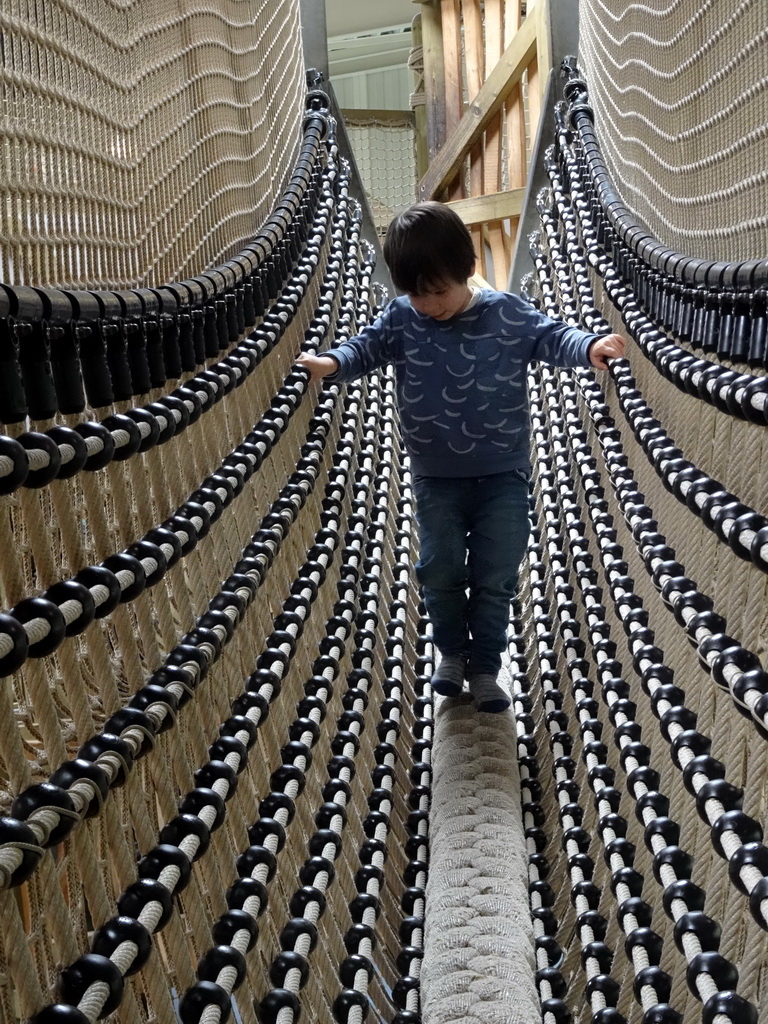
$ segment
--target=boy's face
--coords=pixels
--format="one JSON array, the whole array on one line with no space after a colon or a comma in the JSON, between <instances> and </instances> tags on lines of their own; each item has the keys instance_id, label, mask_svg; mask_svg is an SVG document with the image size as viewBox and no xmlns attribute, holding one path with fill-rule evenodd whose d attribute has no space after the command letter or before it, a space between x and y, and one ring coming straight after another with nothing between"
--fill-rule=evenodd
<instances>
[{"instance_id":1,"label":"boy's face","mask_svg":"<svg viewBox=\"0 0 768 1024\"><path fill-rule=\"evenodd\" d=\"M471 297L471 290L467 282L456 282L450 281L432 285L418 294L407 293L407 297L415 311L421 315L442 321L447 320L461 312L465 308Z\"/></svg>"}]
</instances>

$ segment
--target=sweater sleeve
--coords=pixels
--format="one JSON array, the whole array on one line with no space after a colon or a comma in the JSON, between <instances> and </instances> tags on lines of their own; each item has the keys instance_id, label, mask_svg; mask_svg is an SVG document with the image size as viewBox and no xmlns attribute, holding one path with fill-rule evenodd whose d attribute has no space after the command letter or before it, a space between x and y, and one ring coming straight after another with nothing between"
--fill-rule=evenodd
<instances>
[{"instance_id":1,"label":"sweater sleeve","mask_svg":"<svg viewBox=\"0 0 768 1024\"><path fill-rule=\"evenodd\" d=\"M533 309L533 329L534 345L530 358L556 366L576 367L590 365L588 354L590 345L597 339L596 335L582 331L563 322L552 319Z\"/></svg>"},{"instance_id":2,"label":"sweater sleeve","mask_svg":"<svg viewBox=\"0 0 768 1024\"><path fill-rule=\"evenodd\" d=\"M335 358L339 365L339 369L325 378L329 381L346 382L357 380L373 370L391 362L394 356L394 335L391 312L389 306L374 322L368 325L357 335L341 343L325 353Z\"/></svg>"}]
</instances>

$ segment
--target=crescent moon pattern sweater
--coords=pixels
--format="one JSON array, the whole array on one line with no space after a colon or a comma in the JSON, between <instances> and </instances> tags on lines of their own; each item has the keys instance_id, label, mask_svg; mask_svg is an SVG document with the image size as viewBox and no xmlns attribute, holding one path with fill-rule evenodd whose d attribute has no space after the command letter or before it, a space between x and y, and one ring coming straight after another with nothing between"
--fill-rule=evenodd
<instances>
[{"instance_id":1,"label":"crescent moon pattern sweater","mask_svg":"<svg viewBox=\"0 0 768 1024\"><path fill-rule=\"evenodd\" d=\"M555 366L589 366L588 349L596 336L551 319L514 294L484 289L466 309L443 322L416 312L405 295L394 299L377 319L359 334L327 352L338 361L339 370L325 379L338 382L353 381L390 362L394 365L402 435L415 475L444 477L479 477L530 467L530 427L526 372L530 361L542 361Z\"/></svg>"}]
</instances>

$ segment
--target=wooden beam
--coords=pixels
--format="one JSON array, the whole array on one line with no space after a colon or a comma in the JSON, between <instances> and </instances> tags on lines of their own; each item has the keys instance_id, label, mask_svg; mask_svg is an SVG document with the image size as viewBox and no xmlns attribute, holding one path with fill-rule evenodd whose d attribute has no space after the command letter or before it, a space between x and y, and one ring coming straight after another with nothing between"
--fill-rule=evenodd
<instances>
[{"instance_id":1,"label":"wooden beam","mask_svg":"<svg viewBox=\"0 0 768 1024\"><path fill-rule=\"evenodd\" d=\"M462 33L460 0L441 0L441 12L443 36L443 53L445 80L446 132L449 139L462 118L464 89L462 61ZM451 198L459 198L464 194L463 183L463 174L457 170L452 182L445 182Z\"/></svg>"},{"instance_id":2,"label":"wooden beam","mask_svg":"<svg viewBox=\"0 0 768 1024\"><path fill-rule=\"evenodd\" d=\"M484 132L484 172L483 193L497 193L502 187L501 142L503 107L494 117ZM501 57L504 50L504 0L485 0L484 10L486 53L486 78ZM494 280L497 287L503 287L508 277L506 234L502 222L488 222L485 226L485 234Z\"/></svg>"},{"instance_id":3,"label":"wooden beam","mask_svg":"<svg viewBox=\"0 0 768 1024\"><path fill-rule=\"evenodd\" d=\"M459 123L435 158L419 186L419 199L438 198L451 180L456 177L469 150L504 104L505 99L520 80L525 70L535 56L537 45L537 18L526 18L496 66L490 73L474 100L469 105Z\"/></svg>"},{"instance_id":4,"label":"wooden beam","mask_svg":"<svg viewBox=\"0 0 768 1024\"><path fill-rule=\"evenodd\" d=\"M466 74L466 95L471 102L480 90L485 76L485 59L483 39L483 18L480 5L472 0L465 0L462 4ZM482 138L472 147L469 163L469 183L468 196L482 195L486 190L484 186L484 146ZM470 229L474 249L479 258L481 271L485 274L485 250L481 225L473 225Z\"/></svg>"},{"instance_id":5,"label":"wooden beam","mask_svg":"<svg viewBox=\"0 0 768 1024\"><path fill-rule=\"evenodd\" d=\"M441 10L436 2L422 4L422 36L424 67L424 79L427 119L427 144L429 161L433 160L440 148L444 145L446 136L445 77L443 61L443 48Z\"/></svg>"},{"instance_id":6,"label":"wooden beam","mask_svg":"<svg viewBox=\"0 0 768 1024\"><path fill-rule=\"evenodd\" d=\"M519 217L522 210L525 188L517 189L453 201L447 204L458 214L467 226Z\"/></svg>"},{"instance_id":7,"label":"wooden beam","mask_svg":"<svg viewBox=\"0 0 768 1024\"><path fill-rule=\"evenodd\" d=\"M416 82L412 94L413 112L415 131L415 146L416 174L419 179L425 174L429 164L427 137L427 114L423 48L422 23L422 14L420 13L413 18L412 29L413 53L421 50L420 72L415 61L412 67L416 75Z\"/></svg>"}]
</instances>

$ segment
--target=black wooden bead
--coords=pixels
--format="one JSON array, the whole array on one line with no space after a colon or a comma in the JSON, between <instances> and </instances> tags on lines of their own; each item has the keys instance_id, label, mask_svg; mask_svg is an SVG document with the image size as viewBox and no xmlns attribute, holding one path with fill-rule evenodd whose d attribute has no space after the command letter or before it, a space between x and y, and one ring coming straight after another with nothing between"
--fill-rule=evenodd
<instances>
[{"instance_id":1,"label":"black wooden bead","mask_svg":"<svg viewBox=\"0 0 768 1024\"><path fill-rule=\"evenodd\" d=\"M199 1024L203 1014L208 1006L212 1005L218 1007L222 1024L228 1019L231 1011L231 997L224 988L209 980L200 980L185 993L180 1001L178 1011L182 1024Z\"/></svg>"},{"instance_id":2,"label":"black wooden bead","mask_svg":"<svg viewBox=\"0 0 768 1024\"><path fill-rule=\"evenodd\" d=\"M289 764L296 764L301 757L304 761L304 766L303 770L306 771L310 768L312 761L312 751L308 745L298 740L291 740L281 748L280 752L282 761Z\"/></svg>"},{"instance_id":3,"label":"black wooden bead","mask_svg":"<svg viewBox=\"0 0 768 1024\"><path fill-rule=\"evenodd\" d=\"M64 790L71 788L77 781L86 780L93 784L95 791L95 795L85 811L84 817L92 817L99 814L109 791L109 780L105 771L96 764L83 758L77 758L71 761L64 762L50 777L49 781Z\"/></svg>"},{"instance_id":4,"label":"black wooden bead","mask_svg":"<svg viewBox=\"0 0 768 1024\"><path fill-rule=\"evenodd\" d=\"M663 818L667 816L669 811L669 800L664 794L660 793L656 790L652 790L640 795L637 800L635 811L637 819L641 824L645 823L644 812L647 808L651 808L659 817Z\"/></svg>"},{"instance_id":5,"label":"black wooden bead","mask_svg":"<svg viewBox=\"0 0 768 1024\"><path fill-rule=\"evenodd\" d=\"M310 921L304 918L291 918L285 924L280 934L280 943L283 950L293 950L300 936L308 936L310 941L310 953L314 950L317 944L317 927Z\"/></svg>"},{"instance_id":6,"label":"black wooden bead","mask_svg":"<svg viewBox=\"0 0 768 1024\"><path fill-rule=\"evenodd\" d=\"M36 658L46 656L58 648L65 639L66 631L66 624L63 616L57 604L39 595L22 599L10 612L10 616L22 625L36 619L42 619L48 623L49 631L45 637L36 641L28 642L27 651L28 656ZM16 644L14 644L14 653L16 653ZM23 640L18 646L23 646Z\"/></svg>"},{"instance_id":7,"label":"black wooden bead","mask_svg":"<svg viewBox=\"0 0 768 1024\"><path fill-rule=\"evenodd\" d=\"M563 1000L555 998L549 998L542 1001L541 1006L542 1016L545 1018L547 1014L551 1014L554 1018L557 1024L571 1024L573 1018L569 1009Z\"/></svg>"},{"instance_id":8,"label":"black wooden bead","mask_svg":"<svg viewBox=\"0 0 768 1024\"><path fill-rule=\"evenodd\" d=\"M400 951L396 959L396 965L399 972L403 975L411 975L413 963L423 961L424 951L422 947L406 945ZM340 968L340 975L344 983L351 986L354 978L353 967L355 971L362 969L367 970L369 982L372 975L372 964L367 957L358 956L349 958ZM347 964L348 973L346 978L341 974Z\"/></svg>"},{"instance_id":9,"label":"black wooden bead","mask_svg":"<svg viewBox=\"0 0 768 1024\"><path fill-rule=\"evenodd\" d=\"M73 621L65 625L65 636L72 636L83 632L94 619L96 610L93 596L87 587L76 579L69 579L60 581L47 589L43 597L57 606L61 606L66 602L72 600L77 601L81 606L82 610L80 615Z\"/></svg>"},{"instance_id":10,"label":"black wooden bead","mask_svg":"<svg viewBox=\"0 0 768 1024\"><path fill-rule=\"evenodd\" d=\"M13 801L10 809L12 818L25 821L41 809L51 809L60 814L59 823L52 828L47 840L43 845L47 848L54 846L61 842L68 836L79 820L73 800L64 789L49 782L41 782L28 787L19 794Z\"/></svg>"},{"instance_id":11,"label":"black wooden bead","mask_svg":"<svg viewBox=\"0 0 768 1024\"><path fill-rule=\"evenodd\" d=\"M184 814L198 814L204 808L211 807L215 808L215 818L210 830L215 831L223 824L226 814L224 799L215 791L211 789L198 787L190 791L179 804L179 813Z\"/></svg>"},{"instance_id":12,"label":"black wooden bead","mask_svg":"<svg viewBox=\"0 0 768 1024\"><path fill-rule=\"evenodd\" d=\"M590 909L596 910L599 904L600 898L600 891L594 883L586 879L575 883L572 887L570 897L572 903L575 907L578 896L586 899ZM590 859L588 878L591 878L593 866ZM587 857L583 854L576 856Z\"/></svg>"},{"instance_id":13,"label":"black wooden bead","mask_svg":"<svg viewBox=\"0 0 768 1024\"><path fill-rule=\"evenodd\" d=\"M749 895L749 891L740 876L741 869L747 865L754 866L764 875L768 875L768 849L759 841L752 841L745 844L736 849L729 862L729 876L732 883L745 895Z\"/></svg>"},{"instance_id":14,"label":"black wooden bead","mask_svg":"<svg viewBox=\"0 0 768 1024\"><path fill-rule=\"evenodd\" d=\"M351 988L344 988L334 999L332 1009L334 1020L340 1024L347 1024L352 1007L359 1008L363 1020L367 1019L370 1005L368 996L364 993ZM393 1000L398 1004L393 991Z\"/></svg>"},{"instance_id":15,"label":"black wooden bead","mask_svg":"<svg viewBox=\"0 0 768 1024\"><path fill-rule=\"evenodd\" d=\"M10 638L12 643L12 649L0 659L0 677L9 676L24 664L29 654L29 640L21 622L12 615L5 613L0 613L0 632Z\"/></svg>"},{"instance_id":16,"label":"black wooden bead","mask_svg":"<svg viewBox=\"0 0 768 1024\"><path fill-rule=\"evenodd\" d=\"M537 908L531 911L532 918L540 924L542 933L549 935L556 935L558 928L558 922L556 917L552 911L546 908Z\"/></svg>"},{"instance_id":17,"label":"black wooden bead","mask_svg":"<svg viewBox=\"0 0 768 1024\"><path fill-rule=\"evenodd\" d=\"M547 957L548 966L553 967L557 967L562 963L564 955L562 948L553 936L543 935L535 938L535 947L544 951Z\"/></svg>"},{"instance_id":18,"label":"black wooden bead","mask_svg":"<svg viewBox=\"0 0 768 1024\"><path fill-rule=\"evenodd\" d=\"M314 885L319 873L325 873L328 877L328 885L332 882L335 877L335 868L333 862L324 856L311 856L302 866L299 873L300 879L303 885Z\"/></svg>"},{"instance_id":19,"label":"black wooden bead","mask_svg":"<svg viewBox=\"0 0 768 1024\"><path fill-rule=\"evenodd\" d=\"M350 915L352 920L355 924L364 924L367 913L372 910L377 918L380 912L381 906L380 899L372 894L365 892L360 892L349 904ZM406 906L405 901L402 906L406 914L411 914L414 908L413 905Z\"/></svg>"},{"instance_id":20,"label":"black wooden bead","mask_svg":"<svg viewBox=\"0 0 768 1024\"><path fill-rule=\"evenodd\" d=\"M104 732L93 737L79 748L78 757L84 760L94 762L104 754L115 754L120 763L120 767L112 783L113 786L120 787L125 783L134 763L133 751L130 745L119 736L111 733Z\"/></svg>"},{"instance_id":21,"label":"black wooden bead","mask_svg":"<svg viewBox=\"0 0 768 1024\"><path fill-rule=\"evenodd\" d=\"M588 959L594 959L598 962L601 972L609 973L613 959L613 953L606 944L600 941L593 941L584 944L581 950L581 962L585 968Z\"/></svg>"},{"instance_id":22,"label":"black wooden bead","mask_svg":"<svg viewBox=\"0 0 768 1024\"><path fill-rule=\"evenodd\" d=\"M102 567L108 570L116 576L122 572L130 572L133 576L133 582L124 588L121 586L119 602L124 603L132 601L143 592L147 584L145 571L139 559L126 552L118 552L103 560Z\"/></svg>"},{"instance_id":23,"label":"black wooden bead","mask_svg":"<svg viewBox=\"0 0 768 1024\"><path fill-rule=\"evenodd\" d=\"M599 1009L591 1016L591 1024L626 1024L626 1018L615 1007L610 1005Z\"/></svg>"},{"instance_id":24,"label":"black wooden bead","mask_svg":"<svg viewBox=\"0 0 768 1024\"><path fill-rule=\"evenodd\" d=\"M253 877L240 877L227 890L226 894L227 904L230 909L243 909L247 900L256 898L259 904L257 914L258 918L263 915L268 905L268 892L264 883Z\"/></svg>"},{"instance_id":25,"label":"black wooden bead","mask_svg":"<svg viewBox=\"0 0 768 1024\"><path fill-rule=\"evenodd\" d=\"M713 845L717 853L725 859L729 859L722 845L723 835L728 832L733 832L743 844L752 843L761 843L763 838L763 831L760 823L740 810L728 810L717 818L711 828L710 833Z\"/></svg>"},{"instance_id":26,"label":"black wooden bead","mask_svg":"<svg viewBox=\"0 0 768 1024\"><path fill-rule=\"evenodd\" d=\"M674 846L678 845L680 834L680 827L676 822L665 816L660 816L652 819L646 826L644 832L644 841L647 849L653 853L653 846L652 839L656 836L662 836L666 842L666 846Z\"/></svg>"},{"instance_id":27,"label":"black wooden bead","mask_svg":"<svg viewBox=\"0 0 768 1024\"><path fill-rule=\"evenodd\" d=\"M631 953L633 949L639 947L645 950L650 964L657 965L660 961L662 950L662 938L649 927L638 927L630 932L626 937L624 947L627 958L631 960Z\"/></svg>"},{"instance_id":28,"label":"black wooden bead","mask_svg":"<svg viewBox=\"0 0 768 1024\"><path fill-rule=\"evenodd\" d=\"M35 870L43 855L43 849L39 846L36 834L28 825L21 821L11 817L1 817L0 822L0 846L7 845L18 845L18 851L22 858L21 863L10 876L9 883L11 887L18 886L29 878Z\"/></svg>"},{"instance_id":29,"label":"black wooden bead","mask_svg":"<svg viewBox=\"0 0 768 1024\"><path fill-rule=\"evenodd\" d=\"M578 915L576 922L579 929L589 928L592 932L596 940L601 941L605 939L607 924L605 917L595 910L588 910Z\"/></svg>"},{"instance_id":30,"label":"black wooden bead","mask_svg":"<svg viewBox=\"0 0 768 1024\"><path fill-rule=\"evenodd\" d=\"M633 981L633 990L636 1000L641 1003L641 990L647 986L652 987L659 1003L667 1003L670 996L672 980L670 976L659 967L654 965L644 968L637 973Z\"/></svg>"},{"instance_id":31,"label":"black wooden bead","mask_svg":"<svg viewBox=\"0 0 768 1024\"><path fill-rule=\"evenodd\" d=\"M278 860L273 853L264 846L256 845L250 847L238 857L237 864L238 872L242 878L249 877L261 865L266 865L266 881L270 882L274 877L274 873L278 868Z\"/></svg>"},{"instance_id":32,"label":"black wooden bead","mask_svg":"<svg viewBox=\"0 0 768 1024\"><path fill-rule=\"evenodd\" d=\"M718 951L721 935L721 929L718 923L700 911L692 911L683 915L675 922L674 931L675 942L680 952L684 952L683 938L686 933L693 933L697 938L704 951Z\"/></svg>"},{"instance_id":33,"label":"black wooden bead","mask_svg":"<svg viewBox=\"0 0 768 1024\"><path fill-rule=\"evenodd\" d=\"M357 922L348 929L344 937L344 942L347 953L351 955L358 954L363 941L370 942L372 949L376 943L376 936L374 928L362 922ZM422 918L406 917L401 924L401 938L406 943L410 943L413 934L417 928L423 929L424 923Z\"/></svg>"},{"instance_id":34,"label":"black wooden bead","mask_svg":"<svg viewBox=\"0 0 768 1024\"><path fill-rule=\"evenodd\" d=\"M550 987L553 997L559 999L563 998L567 991L567 984L561 972L555 968L551 967L545 967L536 971L536 982L539 987L546 982Z\"/></svg>"},{"instance_id":35,"label":"black wooden bead","mask_svg":"<svg viewBox=\"0 0 768 1024\"><path fill-rule=\"evenodd\" d=\"M675 845L670 845L656 852L653 858L653 871L657 881L662 885L661 872L662 866L668 865L673 868L678 878L690 878L692 872L693 862L692 857L686 851Z\"/></svg>"},{"instance_id":36,"label":"black wooden bead","mask_svg":"<svg viewBox=\"0 0 768 1024\"><path fill-rule=\"evenodd\" d=\"M768 898L768 878L764 877L759 879L750 892L749 897L749 901L750 911L755 921L764 929L768 928L768 922L763 911L762 906L763 902Z\"/></svg>"},{"instance_id":37,"label":"black wooden bead","mask_svg":"<svg viewBox=\"0 0 768 1024\"><path fill-rule=\"evenodd\" d=\"M759 1015L755 1006L733 991L719 991L708 998L702 1009L702 1024L714 1024L718 1015L722 1015L739 1024L758 1024Z\"/></svg>"},{"instance_id":38,"label":"black wooden bead","mask_svg":"<svg viewBox=\"0 0 768 1024\"><path fill-rule=\"evenodd\" d=\"M642 1018L642 1024L682 1024L683 1018L681 1014L675 1010L666 1002L660 1002L648 1009L644 1014Z\"/></svg>"},{"instance_id":39,"label":"black wooden bead","mask_svg":"<svg viewBox=\"0 0 768 1024\"><path fill-rule=\"evenodd\" d=\"M245 746L236 741L235 751L228 744L224 745L220 739L209 748L210 761L196 770L193 775L196 786L200 788L213 788L215 784L222 781L227 783L228 788L225 800L229 800L235 792L237 785L237 771L222 758L234 752L238 754L240 758L240 764L244 765L246 758Z\"/></svg>"},{"instance_id":40,"label":"black wooden bead","mask_svg":"<svg viewBox=\"0 0 768 1024\"><path fill-rule=\"evenodd\" d=\"M259 816L267 818L274 818L277 812L281 810L286 812L287 818L286 824L290 825L295 815L295 801L289 797L286 793L273 791L264 796L259 804Z\"/></svg>"},{"instance_id":41,"label":"black wooden bead","mask_svg":"<svg viewBox=\"0 0 768 1024\"><path fill-rule=\"evenodd\" d=\"M11 478L17 477L23 479L25 487L32 488L42 488L46 486L58 477L61 466L61 455L58 444L46 433L29 431L22 434L9 445L10 438L5 439L11 455L14 460L15 471L11 474ZM31 468L26 452L36 450L43 450L48 458L48 464L37 469ZM23 451L18 453L20 447Z\"/></svg>"},{"instance_id":42,"label":"black wooden bead","mask_svg":"<svg viewBox=\"0 0 768 1024\"><path fill-rule=\"evenodd\" d=\"M136 752L135 757L139 758L144 756L152 750L155 744L156 727L153 720L137 707L129 705L121 708L106 720L103 727L105 733L113 734L122 738L122 734L127 730L139 730L143 735L141 746Z\"/></svg>"},{"instance_id":43,"label":"black wooden bead","mask_svg":"<svg viewBox=\"0 0 768 1024\"><path fill-rule=\"evenodd\" d=\"M257 940L259 932L258 924L249 913L241 909L233 909L229 910L216 921L212 928L212 939L219 945L231 945L236 935L244 930L248 935L247 952L253 948Z\"/></svg>"},{"instance_id":44,"label":"black wooden bead","mask_svg":"<svg viewBox=\"0 0 768 1024\"><path fill-rule=\"evenodd\" d=\"M159 879L161 873L168 867L174 867L178 869L180 874L173 891L174 896L186 888L191 878L191 861L185 852L178 847L166 844L159 844L142 857L139 861L137 867L139 878L146 878Z\"/></svg>"},{"instance_id":45,"label":"black wooden bead","mask_svg":"<svg viewBox=\"0 0 768 1024\"><path fill-rule=\"evenodd\" d=\"M398 1008L403 1009L407 1009L408 997L412 992L418 992L420 988L420 983L418 978L406 975L397 979L393 987L392 994L393 1001Z\"/></svg>"},{"instance_id":46,"label":"black wooden bead","mask_svg":"<svg viewBox=\"0 0 768 1024\"><path fill-rule=\"evenodd\" d=\"M697 793L693 780L695 775L702 774L711 779L724 778L726 769L724 764L712 757L707 753L702 753L693 758L685 766L683 770L683 781L688 792L695 797Z\"/></svg>"},{"instance_id":47,"label":"black wooden bead","mask_svg":"<svg viewBox=\"0 0 768 1024\"><path fill-rule=\"evenodd\" d=\"M278 988L285 984L287 974L289 970L298 969L300 973L299 987L303 988L306 984L309 976L309 967L306 958L292 949L283 949L274 959L269 970L270 979L273 985Z\"/></svg>"},{"instance_id":48,"label":"black wooden bead","mask_svg":"<svg viewBox=\"0 0 768 1024\"><path fill-rule=\"evenodd\" d=\"M160 882L152 878L140 878L129 886L121 895L117 902L118 915L138 919L146 906L151 903L158 903L161 908L161 915L154 931L159 932L166 926L173 913L173 898L171 892Z\"/></svg>"},{"instance_id":49,"label":"black wooden bead","mask_svg":"<svg viewBox=\"0 0 768 1024\"><path fill-rule=\"evenodd\" d=\"M107 957L94 953L86 953L61 972L59 980L59 994L62 1000L77 1005L85 992L91 985L97 982L105 984L109 991L98 1019L109 1015L121 1003L124 987L124 979L117 965Z\"/></svg>"},{"instance_id":50,"label":"black wooden bead","mask_svg":"<svg viewBox=\"0 0 768 1024\"><path fill-rule=\"evenodd\" d=\"M732 963L716 952L711 951L697 954L692 958L687 967L686 976L689 989L696 998L702 999L695 983L697 978L703 974L709 975L719 990L735 990L738 984L738 971Z\"/></svg>"},{"instance_id":51,"label":"black wooden bead","mask_svg":"<svg viewBox=\"0 0 768 1024\"><path fill-rule=\"evenodd\" d=\"M318 908L318 917L322 917L326 907L326 897L323 891L313 886L302 886L292 895L289 905L290 912L293 917L305 917L307 908L310 903L316 904Z\"/></svg>"},{"instance_id":52,"label":"black wooden bead","mask_svg":"<svg viewBox=\"0 0 768 1024\"><path fill-rule=\"evenodd\" d=\"M91 1020L74 1005L56 1003L45 1008L30 1018L29 1024L92 1024Z\"/></svg>"},{"instance_id":53,"label":"black wooden bead","mask_svg":"<svg viewBox=\"0 0 768 1024\"><path fill-rule=\"evenodd\" d=\"M240 988L246 976L246 958L240 950L228 945L218 945L211 948L202 956L198 965L198 976L201 981L216 981L223 968L233 968L237 975L231 988Z\"/></svg>"}]
</instances>

